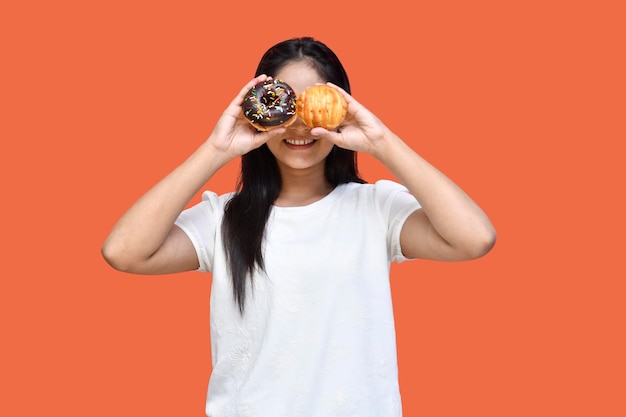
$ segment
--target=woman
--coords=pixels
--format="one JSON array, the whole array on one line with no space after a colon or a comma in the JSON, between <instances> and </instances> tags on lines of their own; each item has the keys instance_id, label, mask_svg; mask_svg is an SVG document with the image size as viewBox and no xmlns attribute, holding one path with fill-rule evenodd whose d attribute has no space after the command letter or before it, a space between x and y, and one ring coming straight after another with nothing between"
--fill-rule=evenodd
<instances>
[{"instance_id":1,"label":"woman","mask_svg":"<svg viewBox=\"0 0 626 417\"><path fill-rule=\"evenodd\" d=\"M205 410L209 417L238 416L401 416L401 404L398 383L394 324L389 281L390 262L416 258L449 261L469 260L485 255L495 243L495 230L486 215L459 187L421 157L352 96L343 66L329 47L310 37L286 40L270 48L261 59L255 78L245 85L224 112L207 140L187 159L137 201L119 220L102 247L103 256L116 269L139 274L161 274L198 270L212 273L211 310L212 371ZM269 77L286 81L298 94L311 85L327 83L341 92L348 104L347 117L336 131L307 127L299 120L290 126L259 133L243 118L241 105L248 89ZM220 168L236 157L242 157L241 176L236 192L220 196L206 191L200 203L184 211L190 200ZM383 180L367 185L357 174L355 152L366 152L380 160L401 183Z\"/></svg>"}]
</instances>

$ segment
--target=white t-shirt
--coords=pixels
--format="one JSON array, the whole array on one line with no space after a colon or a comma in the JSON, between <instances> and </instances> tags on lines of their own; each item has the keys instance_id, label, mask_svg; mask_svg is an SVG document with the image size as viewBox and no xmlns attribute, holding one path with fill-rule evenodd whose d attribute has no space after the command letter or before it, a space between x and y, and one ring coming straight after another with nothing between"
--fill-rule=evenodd
<instances>
[{"instance_id":1,"label":"white t-shirt","mask_svg":"<svg viewBox=\"0 0 626 417\"><path fill-rule=\"evenodd\" d=\"M266 273L257 274L247 292L245 311L242 317L233 298L231 282L221 240L221 224L224 205L231 196L205 192L201 203L184 211L175 223L190 237L196 249L201 271L212 272L211 319L212 374L210 378L205 411L209 417L398 417L402 415L397 370L396 343L389 277L390 261L400 262L406 259L401 252L399 238L401 228L408 215L421 207L406 188L394 182L383 180L373 184L348 183L338 186L323 199L303 207L273 207L267 224L264 254Z\"/></svg>"}]
</instances>

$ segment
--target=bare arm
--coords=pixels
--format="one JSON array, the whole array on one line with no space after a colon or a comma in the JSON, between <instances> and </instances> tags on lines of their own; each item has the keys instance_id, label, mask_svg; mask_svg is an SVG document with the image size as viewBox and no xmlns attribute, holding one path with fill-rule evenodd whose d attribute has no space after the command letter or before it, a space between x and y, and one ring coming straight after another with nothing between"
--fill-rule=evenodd
<instances>
[{"instance_id":1,"label":"bare arm","mask_svg":"<svg viewBox=\"0 0 626 417\"><path fill-rule=\"evenodd\" d=\"M115 225L103 245L102 253L107 262L116 269L128 272L148 274L170 273L198 269L198 262L194 248L185 234L173 223L193 196L220 167L226 163L221 155L205 142L199 149L134 203Z\"/></svg>"},{"instance_id":2,"label":"bare arm","mask_svg":"<svg viewBox=\"0 0 626 417\"><path fill-rule=\"evenodd\" d=\"M413 150L369 111L343 90L339 89L344 95L348 103L348 114L339 132L330 132L317 127L312 133L316 135L323 135L338 145L345 148L369 153L382 162L417 199L423 208L415 212L405 222L400 237L403 254L410 258L420 258L447 261L457 261L473 259L482 256L488 252L495 243L496 236L495 229L485 213L462 189Z\"/></svg>"},{"instance_id":3,"label":"bare arm","mask_svg":"<svg viewBox=\"0 0 626 417\"><path fill-rule=\"evenodd\" d=\"M268 77L260 76L246 84L221 116L209 138L188 158L135 202L117 222L102 246L102 254L106 261L116 269L128 272L144 274L159 274L180 272L198 269L198 261L194 248L185 233L173 224L176 219L191 199L217 171L232 159L260 146L273 136L281 134L285 129L277 129L271 132L257 133L242 116L241 105L245 94L253 85Z\"/></svg>"},{"instance_id":4,"label":"bare arm","mask_svg":"<svg viewBox=\"0 0 626 417\"><path fill-rule=\"evenodd\" d=\"M421 157L396 136L392 134L383 141L384 145L376 155L421 203L422 209L415 212L405 222L400 236L402 250L405 256L413 258L422 258L446 261L459 261L477 258L487 253L495 242L496 234L492 224L481 208L457 185Z\"/></svg>"}]
</instances>

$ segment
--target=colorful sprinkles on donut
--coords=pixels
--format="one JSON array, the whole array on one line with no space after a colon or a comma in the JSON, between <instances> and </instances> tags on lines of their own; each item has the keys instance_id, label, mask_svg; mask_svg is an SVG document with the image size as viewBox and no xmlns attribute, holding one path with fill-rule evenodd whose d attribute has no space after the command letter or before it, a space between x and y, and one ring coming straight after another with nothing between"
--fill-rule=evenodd
<instances>
[{"instance_id":1,"label":"colorful sprinkles on donut","mask_svg":"<svg viewBox=\"0 0 626 417\"><path fill-rule=\"evenodd\" d=\"M268 81L261 82L252 87L246 95L242 106L244 115L258 130L268 130L282 126L287 126L296 120L296 96L292 88L281 80L276 79Z\"/></svg>"}]
</instances>

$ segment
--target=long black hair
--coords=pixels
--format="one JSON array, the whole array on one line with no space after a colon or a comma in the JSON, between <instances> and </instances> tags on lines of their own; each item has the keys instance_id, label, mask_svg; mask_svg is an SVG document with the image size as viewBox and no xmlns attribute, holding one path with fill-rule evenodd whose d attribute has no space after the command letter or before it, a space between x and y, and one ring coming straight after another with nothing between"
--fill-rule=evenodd
<instances>
[{"instance_id":1,"label":"long black hair","mask_svg":"<svg viewBox=\"0 0 626 417\"><path fill-rule=\"evenodd\" d=\"M264 270L263 244L266 225L273 204L279 195L282 183L280 172L275 158L265 144L241 157L241 169L235 195L226 205L222 226L222 236L232 279L234 300L243 314L246 296L247 276L251 279L256 270ZM262 57L256 71L256 76L263 74L274 76L285 66L291 62L304 61L310 64L322 78L342 88L350 93L350 87L346 71L334 52L321 42L310 37L299 37L280 42L269 49ZM328 182L334 186L344 183L352 182L365 183L358 174L356 152L334 146L325 161L325 175Z\"/></svg>"}]
</instances>

